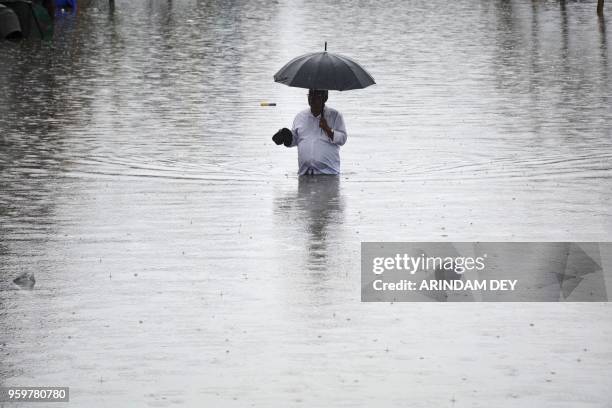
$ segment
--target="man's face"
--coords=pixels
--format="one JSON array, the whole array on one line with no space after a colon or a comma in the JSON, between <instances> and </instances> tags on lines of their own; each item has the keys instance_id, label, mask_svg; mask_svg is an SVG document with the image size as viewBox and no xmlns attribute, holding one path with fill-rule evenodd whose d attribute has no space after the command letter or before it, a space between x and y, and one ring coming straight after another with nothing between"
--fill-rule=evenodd
<instances>
[{"instance_id":1,"label":"man's face","mask_svg":"<svg viewBox=\"0 0 612 408\"><path fill-rule=\"evenodd\" d=\"M308 101L311 111L315 116L321 113L324 104L326 100L325 93L320 91L314 91L310 90L308 96Z\"/></svg>"}]
</instances>

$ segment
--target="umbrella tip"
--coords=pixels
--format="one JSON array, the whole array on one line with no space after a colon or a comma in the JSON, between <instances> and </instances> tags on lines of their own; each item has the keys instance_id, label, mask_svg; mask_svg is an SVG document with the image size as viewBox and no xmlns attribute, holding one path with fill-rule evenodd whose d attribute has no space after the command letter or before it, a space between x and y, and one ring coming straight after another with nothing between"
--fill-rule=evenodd
<instances>
[{"instance_id":1,"label":"umbrella tip","mask_svg":"<svg viewBox=\"0 0 612 408\"><path fill-rule=\"evenodd\" d=\"M325 41L325 49L323 50L327 51L327 41Z\"/></svg>"}]
</instances>

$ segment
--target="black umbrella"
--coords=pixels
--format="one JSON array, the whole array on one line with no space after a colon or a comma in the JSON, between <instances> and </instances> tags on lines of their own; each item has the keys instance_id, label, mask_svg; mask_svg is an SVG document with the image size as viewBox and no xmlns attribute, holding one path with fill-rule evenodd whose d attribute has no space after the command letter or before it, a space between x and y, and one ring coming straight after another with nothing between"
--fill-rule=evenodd
<instances>
[{"instance_id":1,"label":"black umbrella","mask_svg":"<svg viewBox=\"0 0 612 408\"><path fill-rule=\"evenodd\" d=\"M374 79L366 70L353 60L344 56L327 52L327 43L325 43L325 51L323 52L305 54L294 59L289 62L274 75L274 81L291 87L295 87L311 89L334 90L340 91L365 88L376 83Z\"/></svg>"}]
</instances>

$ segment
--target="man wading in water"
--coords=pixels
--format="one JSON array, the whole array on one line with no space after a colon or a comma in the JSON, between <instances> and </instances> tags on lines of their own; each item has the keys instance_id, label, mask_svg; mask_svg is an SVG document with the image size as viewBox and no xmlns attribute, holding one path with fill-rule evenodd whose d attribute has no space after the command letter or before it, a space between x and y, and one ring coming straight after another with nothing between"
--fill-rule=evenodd
<instances>
[{"instance_id":1,"label":"man wading in water","mask_svg":"<svg viewBox=\"0 0 612 408\"><path fill-rule=\"evenodd\" d=\"M310 108L298 113L294 120L292 130L285 128L278 131L272 138L277 145L283 144L288 147L298 146L298 175L310 175L327 174L336 175L340 173L340 165L339 148L346 143L347 135L345 125L342 115L335 109L325 106L328 96L328 91L310 89L308 95L308 101Z\"/></svg>"}]
</instances>

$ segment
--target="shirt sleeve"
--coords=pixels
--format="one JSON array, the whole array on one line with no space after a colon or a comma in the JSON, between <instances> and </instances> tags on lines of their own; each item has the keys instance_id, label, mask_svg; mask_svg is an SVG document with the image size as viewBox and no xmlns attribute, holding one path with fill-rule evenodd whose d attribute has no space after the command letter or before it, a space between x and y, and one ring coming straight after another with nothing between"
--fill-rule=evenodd
<instances>
[{"instance_id":1,"label":"shirt sleeve","mask_svg":"<svg viewBox=\"0 0 612 408\"><path fill-rule=\"evenodd\" d=\"M341 146L345 144L347 139L347 134L343 116L338 112L337 116L332 128L334 133L332 142L337 145Z\"/></svg>"},{"instance_id":2,"label":"shirt sleeve","mask_svg":"<svg viewBox=\"0 0 612 408\"><path fill-rule=\"evenodd\" d=\"M292 133L292 142L290 146L287 147L292 147L297 146L298 142L299 135L298 132L299 119L299 115L297 115L294 120L291 131Z\"/></svg>"}]
</instances>

